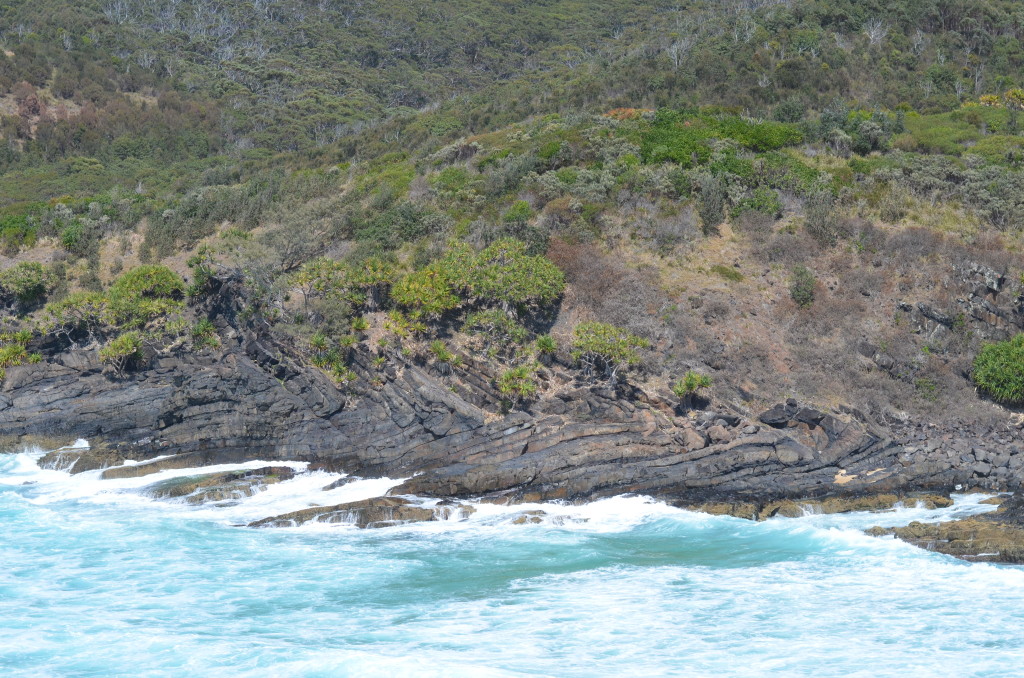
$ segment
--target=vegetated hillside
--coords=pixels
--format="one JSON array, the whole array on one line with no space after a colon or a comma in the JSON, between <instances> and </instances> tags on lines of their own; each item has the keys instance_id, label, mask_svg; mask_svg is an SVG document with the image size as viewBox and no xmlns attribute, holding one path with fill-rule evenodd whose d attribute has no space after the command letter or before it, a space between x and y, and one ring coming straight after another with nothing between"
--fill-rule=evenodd
<instances>
[{"instance_id":1,"label":"vegetated hillside","mask_svg":"<svg viewBox=\"0 0 1024 678\"><path fill-rule=\"evenodd\" d=\"M117 372L137 369L149 348L211 350L223 333L201 315L223 279L245 281L243 320L272 332L355 394L373 384L358 384L348 365L353 350L371 351L382 366L399 359L430 363L440 376L465 368L465 356L490 361L509 408L527 407L539 392L562 385L546 368L557 358L578 381L631 381L646 390L690 401L706 375L715 396L753 407L791 394L834 406L851 405L881 419L905 413L976 418L996 411L976 396L968 373L982 339L1007 337L1019 327L1013 299L1020 292L1019 219L1023 196L1014 113L1007 105L968 105L952 113L931 116L851 110L836 104L818 118L797 123L757 122L717 110L617 110L602 116L547 116L421 154L397 153L316 170L278 172L272 200L240 183L215 184L191 195L192 209L171 208L132 231L131 200L57 203L40 214L36 245L19 256L53 261L46 266L21 263L3 274L12 307L30 315L9 328L31 331L8 344L22 347L8 365L28 360L34 344L43 351L98 341ZM940 138L951 155L899 150L926 148ZM149 262L162 258L192 281L189 290L174 272Z\"/></svg>"},{"instance_id":2,"label":"vegetated hillside","mask_svg":"<svg viewBox=\"0 0 1024 678\"><path fill-rule=\"evenodd\" d=\"M143 368L154 350L213 350L232 333L207 318L226 280L243 283L243 322L275 335L358 397L376 384L360 384L348 364L354 350L373 352L379 364L416 359L444 376L465 368L465 355L488 361L509 408L528 408L534 398L569 381L630 381L650 392L674 393L688 407L701 392L749 407L792 395L890 420L909 413L974 419L999 412L975 394L970 369L982 340L1007 338L1020 328L1020 225L1024 216L1019 82L1021 13L1012 2L975 3L969 11L939 1L886 5L859 2L705 3L681 10L574 3L521 6L416 6L248 3L148 5L121 0L80 6L10 3L1 10L10 25L0 75L4 106L0 241L7 256L0 282L8 310L1 368L44 359L73 345L100 344L115 373ZM402 82L425 83L413 103L396 94ZM337 100L344 82L361 91L358 106ZM464 22L473 19L483 33L478 48ZM380 61L361 63L371 42ZM579 27L564 32L567 12Z\"/></svg>"},{"instance_id":3,"label":"vegetated hillside","mask_svg":"<svg viewBox=\"0 0 1024 678\"><path fill-rule=\"evenodd\" d=\"M36 105L6 118L4 137L37 138L33 154L52 159L70 156L146 160L155 154L195 157L222 149L261 158L254 150L314 149L350 137L363 126L393 120L393 132L419 143L427 137L448 139L510 124L536 114L584 109L594 113L615 106L727 105L765 116L781 101L789 105L779 113L791 117L804 108L821 110L836 97L891 109L902 103L924 111L948 110L967 98L1020 85L1022 13L1018 3L1006 0L961 3L942 0L887 2L836 0L704 1L674 7L651 2L561 0L541 3L290 0L281 1L105 0L76 3L16 0L0 7L6 57L0 58L0 94L21 110L32 95L21 83L41 91L49 119L67 117L72 130L31 129ZM135 113L115 107L111 116L127 118L122 128L79 114L79 107L109 108L112 103L153 104L167 91L216 112L216 144L158 138L129 124ZM182 133L198 131L187 117L168 126ZM114 146L99 154L97 135ZM170 99L159 110L181 107Z\"/></svg>"}]
</instances>

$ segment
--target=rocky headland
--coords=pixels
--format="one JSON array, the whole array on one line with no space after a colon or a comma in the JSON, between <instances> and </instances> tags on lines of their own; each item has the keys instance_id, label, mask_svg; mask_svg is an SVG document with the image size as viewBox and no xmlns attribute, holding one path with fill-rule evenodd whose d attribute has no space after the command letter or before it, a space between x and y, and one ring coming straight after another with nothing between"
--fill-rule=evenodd
<instances>
[{"instance_id":1,"label":"rocky headland","mask_svg":"<svg viewBox=\"0 0 1024 678\"><path fill-rule=\"evenodd\" d=\"M422 358L392 350L383 361L363 343L353 348L348 362L360 379L351 388L341 388L280 337L238 320L236 294L226 285L202 310L215 324L220 346L202 351L178 349L148 350L139 369L123 373L102 362L97 346L41 346L48 359L9 370L0 402L0 429L7 444L33 442L53 450L79 437L91 441L88 449L56 449L42 463L76 473L100 469L104 478L139 477L163 470L253 461L308 462L311 468L365 477L406 478L385 497L351 505L321 507L258 521L258 525L287 525L313 519L379 527L405 520L431 520L458 508L426 509L402 500L401 496L500 502L583 501L625 493L645 494L678 506L752 519L857 510L879 510L910 501L929 507L946 505L951 491L1017 492L1024 476L1024 433L1019 425L948 421L941 426L904 419L874 420L851 406L827 411L791 399L758 409L737 400L681 405L678 400L627 384L589 383L581 377L568 356L555 356L540 368L541 396L517 410L505 410L492 364L464 351L458 368L441 371ZM293 469L272 467L248 472L199 476L149 488L154 496L183 497L189 502L228 501L290 476ZM1018 519L1017 511L977 519L991 531ZM921 311L921 332L942 333L943 319ZM917 543L939 543L915 526L894 533ZM970 299L981 298L994 283L973 269L968 277L980 281ZM1020 315L1007 311L987 317L993 329Z\"/></svg>"},{"instance_id":2,"label":"rocky headland","mask_svg":"<svg viewBox=\"0 0 1024 678\"><path fill-rule=\"evenodd\" d=\"M888 508L901 501L921 501L927 506L941 506L950 492L972 488L1004 492L1018 491L1024 465L1024 437L1018 427L900 425L883 429L849 407L830 413L789 400L757 413L719 403L683 412L677 404L623 384L616 388L576 383L556 360L542 376L563 385L554 396L541 398L524 411L501 414L486 366L467 355L463 370L441 377L424 364L396 357L382 372L357 350L351 364L376 386L345 394L319 371L289 357L288 347L222 322L223 347L213 352L152 355L145 370L119 376L103 365L94 349L63 350L48 361L12 370L0 400L0 429L11 440L64 444L75 437L89 439L91 448L57 450L43 462L75 473L102 468L104 478L137 477L161 470L257 460L309 462L313 467L367 477L408 478L387 497L353 506L321 507L257 522L261 525L284 525L315 518L379 527L396 521L433 519L436 513L404 502L402 495L509 502L556 500L580 501L624 493L642 493L680 506L750 518ZM256 485L288 476L292 469L272 469L204 478L153 488L156 495L212 502L251 493ZM916 525L895 533L916 543L939 542ZM974 519L989 529L1016 519L1018 511ZM1007 560L1018 552L1006 547Z\"/></svg>"}]
</instances>

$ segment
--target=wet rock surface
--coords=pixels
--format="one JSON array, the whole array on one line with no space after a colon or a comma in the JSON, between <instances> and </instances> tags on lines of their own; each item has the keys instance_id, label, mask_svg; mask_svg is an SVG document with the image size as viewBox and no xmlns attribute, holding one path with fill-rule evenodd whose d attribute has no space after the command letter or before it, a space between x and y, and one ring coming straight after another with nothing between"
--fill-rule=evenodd
<instances>
[{"instance_id":1,"label":"wet rock surface","mask_svg":"<svg viewBox=\"0 0 1024 678\"><path fill-rule=\"evenodd\" d=\"M951 555L965 560L1024 564L1024 495L1018 493L1004 501L996 511L960 520L941 523L913 522L904 527L890 528L875 527L866 531L869 535L881 537L892 536L925 549Z\"/></svg>"},{"instance_id":2,"label":"wet rock surface","mask_svg":"<svg viewBox=\"0 0 1024 678\"><path fill-rule=\"evenodd\" d=\"M269 485L292 479L296 474L291 467L266 467L258 469L192 476L167 480L146 487L143 492L160 499L183 498L188 504L200 504L214 502L226 502L252 496Z\"/></svg>"},{"instance_id":3,"label":"wet rock surface","mask_svg":"<svg viewBox=\"0 0 1024 678\"><path fill-rule=\"evenodd\" d=\"M353 525L362 528L380 528L409 523L456 519L463 519L476 511L472 506L448 502L444 502L434 507L424 507L401 497L380 497L376 498L325 507L313 507L252 522L248 527L289 527L298 526L311 521L320 523Z\"/></svg>"},{"instance_id":4,"label":"wet rock surface","mask_svg":"<svg viewBox=\"0 0 1024 678\"><path fill-rule=\"evenodd\" d=\"M894 510L902 506L910 506L931 509L947 507L953 505L953 500L947 496L932 494L918 494L900 495L887 493L874 495L828 497L823 499L785 499L760 503L752 502L712 502L690 506L688 508L715 515L730 515L741 518L756 520L764 520L775 517L787 517L794 518L808 515L856 512L876 512Z\"/></svg>"}]
</instances>

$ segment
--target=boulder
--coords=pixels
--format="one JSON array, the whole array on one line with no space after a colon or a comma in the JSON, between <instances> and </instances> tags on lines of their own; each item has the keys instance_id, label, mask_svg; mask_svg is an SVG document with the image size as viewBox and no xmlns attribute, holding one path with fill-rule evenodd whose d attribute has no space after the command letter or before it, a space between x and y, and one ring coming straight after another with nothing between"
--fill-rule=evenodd
<instances>
[{"instance_id":1,"label":"boulder","mask_svg":"<svg viewBox=\"0 0 1024 678\"><path fill-rule=\"evenodd\" d=\"M729 441L732 437L728 429L721 425L714 425L707 430L707 434L713 443L721 443Z\"/></svg>"}]
</instances>

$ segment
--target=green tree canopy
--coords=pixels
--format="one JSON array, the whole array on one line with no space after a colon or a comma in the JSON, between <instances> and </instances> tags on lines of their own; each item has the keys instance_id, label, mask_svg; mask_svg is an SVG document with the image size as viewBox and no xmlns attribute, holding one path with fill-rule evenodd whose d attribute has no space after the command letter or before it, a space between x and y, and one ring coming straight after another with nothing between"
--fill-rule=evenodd
<instances>
[{"instance_id":1,"label":"green tree canopy","mask_svg":"<svg viewBox=\"0 0 1024 678\"><path fill-rule=\"evenodd\" d=\"M553 303L564 292L565 282L564 274L549 260L542 256L531 256L526 253L527 247L524 243L511 239L502 239L489 246L478 255L473 262L470 283L472 294L486 303L499 306L509 314L516 314L519 310L538 307Z\"/></svg>"},{"instance_id":2,"label":"green tree canopy","mask_svg":"<svg viewBox=\"0 0 1024 678\"><path fill-rule=\"evenodd\" d=\"M140 328L153 319L184 308L182 300L186 287L182 278L164 265L142 265L124 274L114 281L106 295L107 301L105 320L111 327Z\"/></svg>"}]
</instances>

